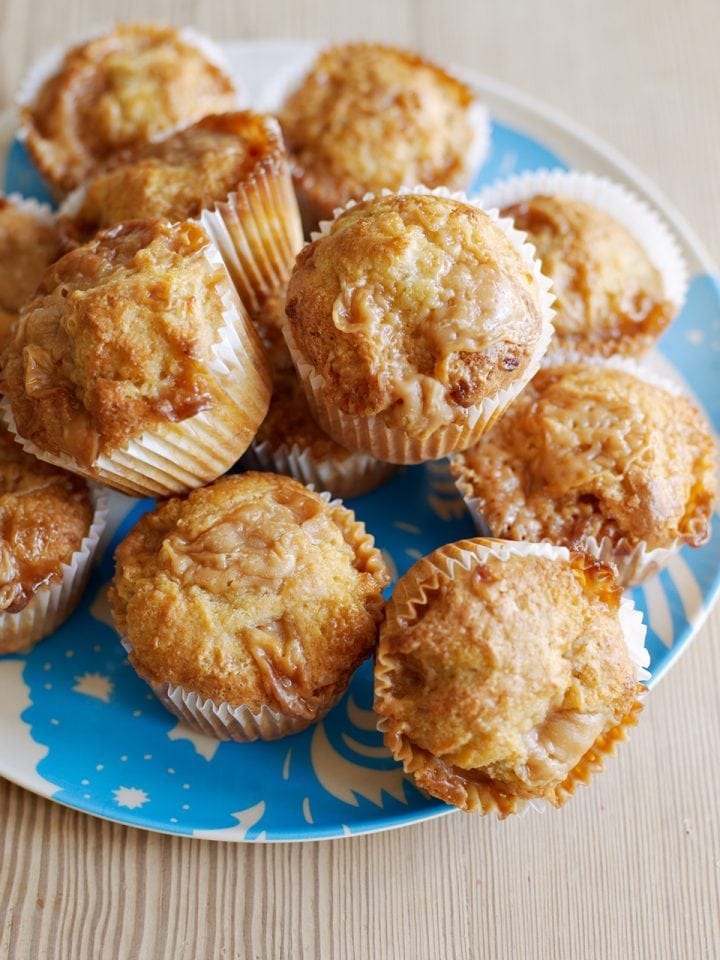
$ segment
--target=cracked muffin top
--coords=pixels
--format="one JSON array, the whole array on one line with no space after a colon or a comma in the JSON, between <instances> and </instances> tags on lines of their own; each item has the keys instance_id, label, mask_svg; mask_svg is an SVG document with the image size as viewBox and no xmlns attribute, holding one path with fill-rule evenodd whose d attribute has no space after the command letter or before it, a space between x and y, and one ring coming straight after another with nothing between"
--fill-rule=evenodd
<instances>
[{"instance_id":1,"label":"cracked muffin top","mask_svg":"<svg viewBox=\"0 0 720 960\"><path fill-rule=\"evenodd\" d=\"M346 413L365 417L381 414L387 425L400 427L412 435L423 436L441 425L464 419L467 410L520 380L531 361L543 327L539 289L530 267L498 225L485 213L470 204L434 195L406 194L365 201L340 214L326 234L302 249L289 284L286 308L291 333L304 360L323 376L325 398Z\"/></svg>"},{"instance_id":2,"label":"cracked muffin top","mask_svg":"<svg viewBox=\"0 0 720 960\"><path fill-rule=\"evenodd\" d=\"M22 104L20 118L32 158L60 197L79 185L114 151L152 139L165 130L235 107L235 92L231 79L186 32L156 24L118 24L112 31L70 48L53 74L46 78L30 103Z\"/></svg>"},{"instance_id":3,"label":"cracked muffin top","mask_svg":"<svg viewBox=\"0 0 720 960\"><path fill-rule=\"evenodd\" d=\"M572 546L590 537L647 544L648 549L669 546L676 540L698 546L708 538L715 491L714 447L707 424L690 401L625 370L597 364L569 364L541 370L505 414L474 447L453 459L453 469L467 495L478 499L478 508L494 535L517 540L549 541Z\"/></svg>"},{"instance_id":4,"label":"cracked muffin top","mask_svg":"<svg viewBox=\"0 0 720 960\"><path fill-rule=\"evenodd\" d=\"M283 714L313 717L343 689L355 669L373 650L383 609L381 590L389 582L383 561L363 527L341 503L330 503L288 476L252 472L223 478L183 499L168 500L143 518L117 550L117 567L111 599L117 626L132 647L131 661L150 682L171 682L219 703L242 704L257 712L264 704Z\"/></svg>"}]
</instances>

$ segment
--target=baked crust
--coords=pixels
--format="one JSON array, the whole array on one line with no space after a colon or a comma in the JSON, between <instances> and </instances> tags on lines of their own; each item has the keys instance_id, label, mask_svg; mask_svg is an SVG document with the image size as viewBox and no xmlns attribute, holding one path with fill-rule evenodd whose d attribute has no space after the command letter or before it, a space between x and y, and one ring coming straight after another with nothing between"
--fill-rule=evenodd
<instances>
[{"instance_id":1,"label":"baked crust","mask_svg":"<svg viewBox=\"0 0 720 960\"><path fill-rule=\"evenodd\" d=\"M302 249L289 283L286 310L293 337L305 361L324 377L326 402L346 413L363 417L381 415L386 425L420 437L445 424L462 421L469 409L521 379L529 364L543 325L538 292L531 269L489 216L470 204L432 195L409 194L383 197L357 204L339 216L328 233Z\"/></svg>"},{"instance_id":2,"label":"baked crust","mask_svg":"<svg viewBox=\"0 0 720 960\"><path fill-rule=\"evenodd\" d=\"M38 589L62 578L62 565L69 563L74 552L79 550L92 522L93 510L85 480L39 461L25 453L4 428L0 432L0 613L17 613L24 609Z\"/></svg>"},{"instance_id":3,"label":"baked crust","mask_svg":"<svg viewBox=\"0 0 720 960\"><path fill-rule=\"evenodd\" d=\"M537 556L471 557L476 541L465 541L465 560L447 568L441 561L451 548L444 547L411 569L396 586L381 633L376 666L376 708L388 747L427 792L467 809L495 809L502 815L515 810L520 799L544 798L555 804L563 802L575 777L600 742L613 739L612 731L626 724L637 712L635 669L629 657L618 613L621 592L611 568L576 553L568 561Z\"/></svg>"},{"instance_id":4,"label":"baked crust","mask_svg":"<svg viewBox=\"0 0 720 960\"><path fill-rule=\"evenodd\" d=\"M179 221L197 217L205 209L212 209L215 203L223 201L241 184L284 169L287 159L279 129L274 119L249 111L210 116L159 141L130 148L112 156L100 171L84 187L82 202L77 210L60 218L59 225L69 243L85 243L99 230L132 219L165 219Z\"/></svg>"},{"instance_id":5,"label":"baked crust","mask_svg":"<svg viewBox=\"0 0 720 960\"><path fill-rule=\"evenodd\" d=\"M292 164L306 227L332 216L333 209L370 191L376 193L385 188L396 190L403 185L445 186L464 190L472 173L467 164L474 133L468 112L475 97L467 86L432 63L415 54L397 48L362 43L335 46L321 53L300 86L288 97L279 115Z\"/></svg>"},{"instance_id":6,"label":"baked crust","mask_svg":"<svg viewBox=\"0 0 720 960\"><path fill-rule=\"evenodd\" d=\"M208 239L201 227L191 221L174 225L159 221L132 221L99 234L94 241L65 255L46 272L37 293L21 312L15 335L3 355L5 389L11 401L18 433L46 452L68 455L84 467L90 467L100 453L109 453L163 421L182 421L209 407L222 392L208 364L223 318L223 287L228 283L226 271L206 258Z\"/></svg>"},{"instance_id":7,"label":"baked crust","mask_svg":"<svg viewBox=\"0 0 720 960\"><path fill-rule=\"evenodd\" d=\"M258 711L264 704L285 715L314 718L343 690L355 668L373 651L383 607L380 590L389 582L383 562L363 528L342 505L331 504L289 477L253 472L224 478L184 499L169 500L144 517L117 550L115 579L110 596L117 627L132 647L131 662L150 683L172 682L213 701Z\"/></svg>"},{"instance_id":8,"label":"baked crust","mask_svg":"<svg viewBox=\"0 0 720 960\"><path fill-rule=\"evenodd\" d=\"M4 314L14 315L35 291L45 270L60 254L60 239L56 227L51 223L12 202L9 198L0 197L0 310Z\"/></svg>"},{"instance_id":9,"label":"baked crust","mask_svg":"<svg viewBox=\"0 0 720 960\"><path fill-rule=\"evenodd\" d=\"M667 547L677 541L697 546L708 540L715 493L714 448L709 429L698 410L683 396L677 396L626 371L601 365L571 364L542 369L479 444L453 458L453 469L495 535L515 540L548 541L569 546L581 545L590 537L635 545L645 541L648 548Z\"/></svg>"},{"instance_id":10,"label":"baked crust","mask_svg":"<svg viewBox=\"0 0 720 960\"><path fill-rule=\"evenodd\" d=\"M517 228L527 232L543 265L543 272L552 279L556 300L555 332L552 349L604 356L642 354L650 348L673 318L676 308L665 296L662 278L643 249L626 228L608 214L582 201L554 196L539 195L503 209L502 215L512 217Z\"/></svg>"},{"instance_id":11,"label":"baked crust","mask_svg":"<svg viewBox=\"0 0 720 960\"><path fill-rule=\"evenodd\" d=\"M22 106L20 116L29 152L38 167L61 197L93 174L97 164L119 149L150 140L166 129L192 122L208 114L233 109L236 94L230 78L196 46L173 27L133 23L117 25L112 31L69 49L57 71L45 80L31 103Z\"/></svg>"}]
</instances>

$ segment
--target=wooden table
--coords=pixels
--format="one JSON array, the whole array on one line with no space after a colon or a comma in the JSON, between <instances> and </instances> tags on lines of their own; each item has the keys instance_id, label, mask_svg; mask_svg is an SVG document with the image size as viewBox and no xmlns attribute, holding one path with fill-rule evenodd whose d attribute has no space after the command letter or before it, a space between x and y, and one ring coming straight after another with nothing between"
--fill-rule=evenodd
<instances>
[{"instance_id":1,"label":"wooden table","mask_svg":"<svg viewBox=\"0 0 720 960\"><path fill-rule=\"evenodd\" d=\"M306 844L236 845L152 835L75 813L0 780L0 957L5 958L296 958L481 958L689 958L720 957L720 828L718 819L720 718L720 609L716 608L690 649L650 697L640 727L603 776L562 810L501 822L459 814L376 836ZM1 0L0 102L6 106L22 73L42 51L118 14L194 24L217 37L277 37L375 38L417 48L430 56L481 70L533 93L605 138L643 169L678 207L720 261L720 131L717 0L689 0L684 4L578 0L511 3L307 0L266 2L131 0L122 5L105 0L66 0L61 4Z\"/></svg>"}]
</instances>

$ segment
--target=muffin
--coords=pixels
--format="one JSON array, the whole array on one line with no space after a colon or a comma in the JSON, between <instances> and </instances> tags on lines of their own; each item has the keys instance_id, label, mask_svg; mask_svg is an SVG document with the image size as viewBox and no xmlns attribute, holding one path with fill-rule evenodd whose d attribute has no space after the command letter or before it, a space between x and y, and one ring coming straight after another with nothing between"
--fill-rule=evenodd
<instances>
[{"instance_id":1,"label":"muffin","mask_svg":"<svg viewBox=\"0 0 720 960\"><path fill-rule=\"evenodd\" d=\"M281 332L285 301L284 293L269 298L264 307L254 318L256 327L267 350L273 385L269 410L243 460L248 467L290 475L304 483L341 498L354 497L371 491L389 479L395 471L395 467L362 453L350 451L339 445L320 428L313 418Z\"/></svg>"},{"instance_id":2,"label":"muffin","mask_svg":"<svg viewBox=\"0 0 720 960\"><path fill-rule=\"evenodd\" d=\"M169 129L194 122L207 114L231 110L237 105L234 84L206 40L193 32L155 24L128 23L115 26L110 32L93 37L69 49L62 58L53 55L29 75L19 96L21 130L33 160L58 197L64 196L93 173L98 164L116 151L135 144L148 142Z\"/></svg>"},{"instance_id":3,"label":"muffin","mask_svg":"<svg viewBox=\"0 0 720 960\"><path fill-rule=\"evenodd\" d=\"M284 287L302 243L302 229L285 150L276 119L248 111L209 116L154 143L140 145L115 154L93 178L68 198L60 212L59 223L70 243L87 242L100 230L131 219L168 219L175 222L198 217L222 253L242 299L250 313L256 311L269 294Z\"/></svg>"},{"instance_id":4,"label":"muffin","mask_svg":"<svg viewBox=\"0 0 720 960\"><path fill-rule=\"evenodd\" d=\"M34 293L47 266L60 256L60 239L49 208L32 201L25 200L16 195L0 196L0 351L9 338L11 330L21 306Z\"/></svg>"},{"instance_id":5,"label":"muffin","mask_svg":"<svg viewBox=\"0 0 720 960\"><path fill-rule=\"evenodd\" d=\"M482 203L501 207L501 215L512 217L517 228L526 232L542 263L543 272L552 279L555 296L555 334L550 350L554 353L572 351L587 356L641 356L651 348L682 306L687 282L686 268L676 241L654 212L620 185L591 174L560 171L539 171L514 177L486 189L482 194Z\"/></svg>"},{"instance_id":6,"label":"muffin","mask_svg":"<svg viewBox=\"0 0 720 960\"><path fill-rule=\"evenodd\" d=\"M370 191L398 190L401 186L422 183L430 187L445 186L454 189L466 189L488 146L488 116L468 87L436 65L411 52L375 44L357 43L335 46L321 53L308 73L280 110L280 120L294 168L294 177L306 230L312 229L321 219L330 219L335 208Z\"/></svg>"},{"instance_id":7,"label":"muffin","mask_svg":"<svg viewBox=\"0 0 720 960\"><path fill-rule=\"evenodd\" d=\"M285 335L315 419L340 445L395 463L412 463L441 457L471 445L535 373L552 333L547 285L529 248L507 222L495 219L467 201L420 189L366 200L341 212L320 237L301 251L288 286Z\"/></svg>"},{"instance_id":8,"label":"muffin","mask_svg":"<svg viewBox=\"0 0 720 960\"><path fill-rule=\"evenodd\" d=\"M6 431L0 428L0 654L23 652L55 630L71 613L81 596L107 512L105 501L90 492L84 480L27 455Z\"/></svg>"},{"instance_id":9,"label":"muffin","mask_svg":"<svg viewBox=\"0 0 720 960\"><path fill-rule=\"evenodd\" d=\"M131 494L164 496L209 482L227 470L244 452L266 413L270 390L267 363L261 346L219 255L203 229L192 220L172 225L162 221L132 221L100 233L94 241L65 255L47 270L36 295L23 307L14 338L3 354L4 415L29 452Z\"/></svg>"},{"instance_id":10,"label":"muffin","mask_svg":"<svg viewBox=\"0 0 720 960\"><path fill-rule=\"evenodd\" d=\"M170 710L203 731L227 740L272 739L293 733L320 719L341 695L355 669L373 650L383 609L381 590L389 581L382 558L352 512L284 476L251 472L226 477L184 499L171 499L144 516L116 551L116 571L110 596L114 618L130 655L130 662Z\"/></svg>"},{"instance_id":11,"label":"muffin","mask_svg":"<svg viewBox=\"0 0 720 960\"><path fill-rule=\"evenodd\" d=\"M501 817L517 811L529 800L545 800L557 807L565 802L579 783L587 783L638 717L644 665L648 662L641 615L622 596L612 568L581 554L546 545L514 544L478 539L447 545L417 563L396 585L379 641L375 671L375 707L387 747L423 791L468 811L495 812Z\"/></svg>"},{"instance_id":12,"label":"muffin","mask_svg":"<svg viewBox=\"0 0 720 960\"><path fill-rule=\"evenodd\" d=\"M474 513L495 536L516 540L546 541L588 551L617 564L623 585L632 585L655 573L681 545L699 546L709 539L715 489L714 449L709 427L693 404L678 391L634 365L614 363L569 364L543 369L495 426L475 446L453 459L451 468Z\"/></svg>"}]
</instances>

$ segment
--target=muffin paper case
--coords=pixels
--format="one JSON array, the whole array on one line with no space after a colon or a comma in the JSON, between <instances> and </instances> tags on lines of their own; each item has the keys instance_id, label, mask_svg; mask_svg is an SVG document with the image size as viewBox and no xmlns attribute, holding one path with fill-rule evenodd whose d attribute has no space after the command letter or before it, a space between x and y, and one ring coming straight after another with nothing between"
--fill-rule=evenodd
<instances>
[{"instance_id":1,"label":"muffin paper case","mask_svg":"<svg viewBox=\"0 0 720 960\"><path fill-rule=\"evenodd\" d=\"M297 254L303 245L302 225L287 158L284 152L279 124L274 118L267 118L278 144L278 152L272 159L257 166L251 177L223 202L215 202L211 209L202 212L199 221L220 251L241 298L250 313L254 314L269 295L285 286L292 270Z\"/></svg>"},{"instance_id":2,"label":"muffin paper case","mask_svg":"<svg viewBox=\"0 0 720 960\"><path fill-rule=\"evenodd\" d=\"M688 284L688 269L678 242L664 222L652 208L623 185L592 173L558 169L539 169L496 181L483 189L476 198L481 205L501 209L536 195L553 195L585 202L608 214L627 229L644 250L652 264L662 276L665 296L679 311L684 302Z\"/></svg>"},{"instance_id":3,"label":"muffin paper case","mask_svg":"<svg viewBox=\"0 0 720 960\"><path fill-rule=\"evenodd\" d=\"M599 540L593 536L587 536L578 541L578 549L585 551L596 559L616 566L620 583L626 589L639 585L661 571L686 542L681 538L676 538L664 547L648 548L647 542L641 541L633 544L625 538L615 541L606 536ZM574 352L567 351L544 358L542 368L573 364L581 364L605 367L622 371L632 375L675 396L687 397L682 388L672 381L650 370L631 358L619 357L606 358L590 357ZM483 516L479 498L474 497L471 484L462 476L462 453L451 458L450 469L455 479L455 483L469 510L479 535L483 537L493 537L493 531Z\"/></svg>"},{"instance_id":4,"label":"muffin paper case","mask_svg":"<svg viewBox=\"0 0 720 960\"><path fill-rule=\"evenodd\" d=\"M285 444L274 446L269 441L253 442L243 460L247 467L289 475L316 489L329 491L334 497L347 498L361 495L375 489L389 479L395 471L395 466L358 452L349 452L345 458L330 457L326 459L318 459L310 448L302 448L296 443L289 446Z\"/></svg>"},{"instance_id":5,"label":"muffin paper case","mask_svg":"<svg viewBox=\"0 0 720 960\"><path fill-rule=\"evenodd\" d=\"M106 493L90 483L89 490L94 509L90 527L78 550L73 553L69 563L61 564L61 577L39 588L23 610L16 613L0 612L0 654L24 652L58 628L70 615L81 597L89 575L95 551L106 523L109 505Z\"/></svg>"},{"instance_id":6,"label":"muffin paper case","mask_svg":"<svg viewBox=\"0 0 720 960\"><path fill-rule=\"evenodd\" d=\"M55 223L55 215L51 207L46 203L40 202L33 198L24 197L18 193L5 194L0 191L0 198L6 200L16 208L26 213L47 226L53 226Z\"/></svg>"},{"instance_id":7,"label":"muffin paper case","mask_svg":"<svg viewBox=\"0 0 720 960\"><path fill-rule=\"evenodd\" d=\"M146 681L165 708L199 731L217 739L244 742L278 739L301 731L322 719L344 694L347 684L338 682L334 698L312 717L286 715L263 704L259 711L254 712L244 705L231 705L227 703L217 703L195 691L190 691L177 684L169 682L156 683L143 676L142 667L132 661L133 648L127 637L121 636L120 640L138 674ZM372 536L366 532L364 524L356 519L354 513L338 500L333 500L329 492L321 492L320 496L333 508L335 522L342 528L345 539L355 550L358 569L375 573L385 569L384 562ZM384 605L382 599L373 614L378 623L381 618L380 606Z\"/></svg>"},{"instance_id":8,"label":"muffin paper case","mask_svg":"<svg viewBox=\"0 0 720 960\"><path fill-rule=\"evenodd\" d=\"M492 556L504 561L511 556L532 556L561 561L570 560L570 552L565 548L543 543L537 544L478 538L447 545L419 561L413 569L411 578L407 575L399 581L387 606L387 619L405 620L409 625L418 618L418 612L427 604L428 597L442 582L454 579L458 567L466 570ZM394 758L402 763L405 772L412 775L417 785L423 787L423 781L444 778L454 791L456 805L467 811L496 814L500 819L521 811L527 804L539 810L544 808L545 800L529 800L497 790L491 782L466 778L425 750L413 744L400 723L393 720L392 716L381 715L377 725ZM636 725L646 690L640 681L648 679L649 654L645 646L646 625L630 597L622 596L618 616L637 683L636 698L630 711L620 723L600 736L548 799L555 806L560 806L573 794L577 785L589 783L593 775L603 769L605 759L614 754L617 744L627 739L630 727ZM381 636L376 654L375 677L375 708L379 711L392 701L392 677L395 667L393 657L385 647Z\"/></svg>"},{"instance_id":9,"label":"muffin paper case","mask_svg":"<svg viewBox=\"0 0 720 960\"><path fill-rule=\"evenodd\" d=\"M454 421L443 424L424 437L414 437L397 428L387 426L381 413L363 418L347 414L325 399L326 382L323 376L305 360L286 319L283 332L313 415L324 430L344 447L368 453L380 460L398 464L412 464L437 459L470 446L486 431L536 373L553 335L552 284L542 273L532 245L524 242L525 234L515 229L510 218L499 218L496 211L485 211L502 231L532 271L538 290L542 322L541 331L524 375L508 388L472 407L458 410ZM420 194L438 196L477 206L462 192L451 192L444 188L430 189L422 185L411 188L401 188L396 195ZM313 241L327 235L334 221L322 221L318 232L311 235ZM356 200L335 211L335 219L356 205ZM375 194L365 194L363 201L375 199ZM379 196L393 196L393 191L383 191Z\"/></svg>"},{"instance_id":10,"label":"muffin paper case","mask_svg":"<svg viewBox=\"0 0 720 960\"><path fill-rule=\"evenodd\" d=\"M228 276L223 295L223 321L208 366L216 377L212 408L178 422L165 421L109 454L101 454L88 469L67 456L54 454L41 449L18 433L11 406L6 396L0 400L0 412L6 424L26 451L44 460L106 484L122 492L137 496L167 496L184 492L212 481L230 468L246 450L267 411L270 395L270 380L264 351L250 319ZM225 267L218 251L211 244L204 252L212 267Z\"/></svg>"}]
</instances>

